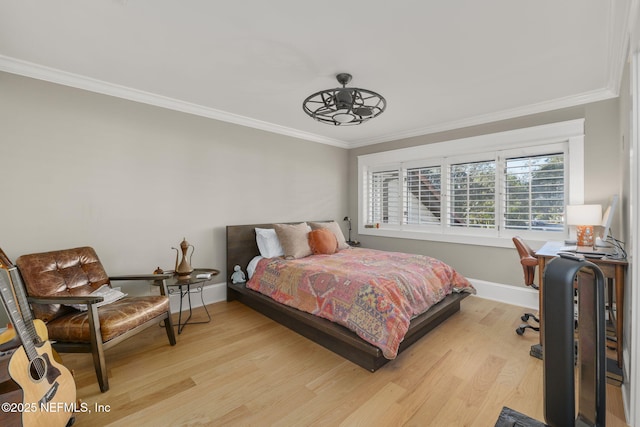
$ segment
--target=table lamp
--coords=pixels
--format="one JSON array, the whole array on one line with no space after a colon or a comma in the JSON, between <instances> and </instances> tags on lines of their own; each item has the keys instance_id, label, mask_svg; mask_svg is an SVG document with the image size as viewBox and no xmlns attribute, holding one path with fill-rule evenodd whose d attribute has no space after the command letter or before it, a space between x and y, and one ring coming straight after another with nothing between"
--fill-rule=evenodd
<instances>
[{"instance_id":1,"label":"table lamp","mask_svg":"<svg viewBox=\"0 0 640 427\"><path fill-rule=\"evenodd\" d=\"M351 242L351 229L352 231L351 221L350 217L346 216L344 217L344 221L348 221L348 242Z\"/></svg>"},{"instance_id":2,"label":"table lamp","mask_svg":"<svg viewBox=\"0 0 640 427\"><path fill-rule=\"evenodd\" d=\"M601 224L602 216L602 209L601 205L568 205L566 211L567 225L576 225L577 241L577 246L594 246L594 235L593 226Z\"/></svg>"}]
</instances>

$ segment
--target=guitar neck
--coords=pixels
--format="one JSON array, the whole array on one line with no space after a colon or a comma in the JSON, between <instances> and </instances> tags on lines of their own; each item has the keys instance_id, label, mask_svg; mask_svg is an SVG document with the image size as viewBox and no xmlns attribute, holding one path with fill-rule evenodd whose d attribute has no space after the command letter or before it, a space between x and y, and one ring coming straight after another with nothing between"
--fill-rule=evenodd
<instances>
[{"instance_id":1,"label":"guitar neck","mask_svg":"<svg viewBox=\"0 0 640 427\"><path fill-rule=\"evenodd\" d=\"M24 284L16 266L8 269L13 290L18 302L18 306L23 320L30 335L34 338L34 343L40 343L40 338L36 332L30 307L26 295Z\"/></svg>"},{"instance_id":2,"label":"guitar neck","mask_svg":"<svg viewBox=\"0 0 640 427\"><path fill-rule=\"evenodd\" d=\"M18 300L18 306L25 324L28 331L29 335L33 337L33 342L36 344L43 342L35 329L34 323L30 307L27 300L25 288L17 268L0 247L0 267L8 272L10 285L13 292L16 296Z\"/></svg>"},{"instance_id":3,"label":"guitar neck","mask_svg":"<svg viewBox=\"0 0 640 427\"><path fill-rule=\"evenodd\" d=\"M18 311L16 302L10 286L11 281L8 269L0 269L0 296L16 332L19 336L29 360L33 360L38 357L38 354L35 347L33 335L30 335L30 332L26 326L22 317Z\"/></svg>"}]
</instances>

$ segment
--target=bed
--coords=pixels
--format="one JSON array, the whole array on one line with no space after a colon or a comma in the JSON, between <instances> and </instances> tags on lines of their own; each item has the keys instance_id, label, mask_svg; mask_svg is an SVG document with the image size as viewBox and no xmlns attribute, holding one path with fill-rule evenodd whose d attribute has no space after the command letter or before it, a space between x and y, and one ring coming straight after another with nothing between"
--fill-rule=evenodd
<instances>
[{"instance_id":1,"label":"bed","mask_svg":"<svg viewBox=\"0 0 640 427\"><path fill-rule=\"evenodd\" d=\"M360 366L372 372L389 362L390 358L385 356L383 349L369 342L346 327L328 320L281 303L264 294L248 288L246 282L234 283L227 281L227 301L238 301L246 305ZM471 287L468 292L452 293L431 307L427 311L412 318L404 335L396 350L399 354L446 319L460 310L460 301L474 291ZM244 269L254 257L260 254L256 240L255 228L272 229L275 224L250 224L250 225L227 226L227 270L229 277L237 264ZM347 249L345 252L355 253L357 249L351 250Z\"/></svg>"}]
</instances>

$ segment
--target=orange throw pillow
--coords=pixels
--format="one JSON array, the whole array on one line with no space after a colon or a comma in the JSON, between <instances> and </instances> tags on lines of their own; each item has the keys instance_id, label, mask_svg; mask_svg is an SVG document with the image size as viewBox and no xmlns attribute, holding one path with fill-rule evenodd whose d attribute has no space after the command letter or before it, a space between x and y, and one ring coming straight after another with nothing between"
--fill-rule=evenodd
<instances>
[{"instance_id":1,"label":"orange throw pillow","mask_svg":"<svg viewBox=\"0 0 640 427\"><path fill-rule=\"evenodd\" d=\"M309 245L314 255L315 254L332 254L336 253L338 247L338 243L336 238L334 234L331 230L327 229L318 229L311 231L308 235Z\"/></svg>"}]
</instances>

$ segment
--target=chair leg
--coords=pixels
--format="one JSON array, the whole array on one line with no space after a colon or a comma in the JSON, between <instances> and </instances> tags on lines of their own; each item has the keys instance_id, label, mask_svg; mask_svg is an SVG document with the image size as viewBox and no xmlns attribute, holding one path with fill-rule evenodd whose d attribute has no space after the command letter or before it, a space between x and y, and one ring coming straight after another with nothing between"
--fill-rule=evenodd
<instances>
[{"instance_id":1,"label":"chair leg","mask_svg":"<svg viewBox=\"0 0 640 427\"><path fill-rule=\"evenodd\" d=\"M172 317L170 311L167 312L167 317L164 321L164 323L167 335L171 346L177 345L176 344L176 340L174 328L172 321Z\"/></svg>"},{"instance_id":2,"label":"chair leg","mask_svg":"<svg viewBox=\"0 0 640 427\"><path fill-rule=\"evenodd\" d=\"M91 350L95 369L101 392L105 392L109 390L109 385L103 346L99 320L96 305L90 305L88 312L88 316L90 324L90 328Z\"/></svg>"},{"instance_id":3,"label":"chair leg","mask_svg":"<svg viewBox=\"0 0 640 427\"><path fill-rule=\"evenodd\" d=\"M170 308L167 311L167 317L164 321L165 326L170 345L174 346L176 344L176 340L175 335ZM160 290L161 295L165 296L169 296L165 279L163 279L161 283Z\"/></svg>"},{"instance_id":4,"label":"chair leg","mask_svg":"<svg viewBox=\"0 0 640 427\"><path fill-rule=\"evenodd\" d=\"M94 366L99 384L101 392L105 392L109 390L108 376L106 368L106 363L104 357L104 353L103 349L102 342L98 342L94 345L92 342L92 353L94 364Z\"/></svg>"}]
</instances>

